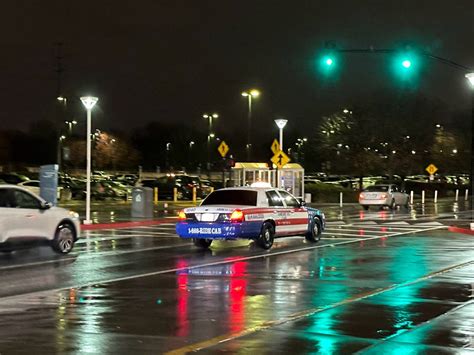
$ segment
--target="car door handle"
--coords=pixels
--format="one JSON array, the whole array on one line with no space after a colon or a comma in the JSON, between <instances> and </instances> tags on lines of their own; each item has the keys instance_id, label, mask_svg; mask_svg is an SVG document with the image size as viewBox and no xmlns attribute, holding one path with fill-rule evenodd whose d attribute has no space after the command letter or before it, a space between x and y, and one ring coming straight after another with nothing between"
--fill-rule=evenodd
<instances>
[{"instance_id":1,"label":"car door handle","mask_svg":"<svg viewBox=\"0 0 474 355\"><path fill-rule=\"evenodd\" d=\"M35 216L32 214L26 214L25 217L28 218L32 218Z\"/></svg>"}]
</instances>

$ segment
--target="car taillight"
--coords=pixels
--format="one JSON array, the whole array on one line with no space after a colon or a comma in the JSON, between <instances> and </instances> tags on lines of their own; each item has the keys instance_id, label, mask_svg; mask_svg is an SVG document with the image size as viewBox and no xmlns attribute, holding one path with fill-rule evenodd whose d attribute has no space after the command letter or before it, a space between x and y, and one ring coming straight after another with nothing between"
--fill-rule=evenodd
<instances>
[{"instance_id":1,"label":"car taillight","mask_svg":"<svg viewBox=\"0 0 474 355\"><path fill-rule=\"evenodd\" d=\"M388 194L385 193L381 194L381 198L384 199L388 198L387 197L387 195Z\"/></svg>"},{"instance_id":2,"label":"car taillight","mask_svg":"<svg viewBox=\"0 0 474 355\"><path fill-rule=\"evenodd\" d=\"M185 220L186 220L187 217L184 211L182 209L180 212L179 210L178 217L178 218L180 221Z\"/></svg>"},{"instance_id":3,"label":"car taillight","mask_svg":"<svg viewBox=\"0 0 474 355\"><path fill-rule=\"evenodd\" d=\"M360 193L359 197L360 199L364 199L365 197L364 193Z\"/></svg>"},{"instance_id":4,"label":"car taillight","mask_svg":"<svg viewBox=\"0 0 474 355\"><path fill-rule=\"evenodd\" d=\"M231 222L236 223L243 222L244 220L244 215L243 211L239 210L234 210L231 215L230 218Z\"/></svg>"}]
</instances>

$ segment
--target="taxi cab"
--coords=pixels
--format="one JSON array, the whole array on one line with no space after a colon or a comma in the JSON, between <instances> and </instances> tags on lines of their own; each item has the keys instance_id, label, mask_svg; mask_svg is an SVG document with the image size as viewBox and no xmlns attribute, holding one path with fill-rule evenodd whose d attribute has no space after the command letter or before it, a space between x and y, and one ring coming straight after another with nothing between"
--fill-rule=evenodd
<instances>
[{"instance_id":1,"label":"taxi cab","mask_svg":"<svg viewBox=\"0 0 474 355\"><path fill-rule=\"evenodd\" d=\"M275 237L285 236L304 235L309 242L318 242L321 234L325 227L325 216L320 210L307 207L286 191L269 187L237 187L235 188L226 188L214 191L197 207L186 208L178 213L179 221L176 226L176 232L181 238L193 239L195 245L202 248L208 248L214 239L224 240L247 239L255 240L257 244L264 249L271 249Z\"/></svg>"}]
</instances>

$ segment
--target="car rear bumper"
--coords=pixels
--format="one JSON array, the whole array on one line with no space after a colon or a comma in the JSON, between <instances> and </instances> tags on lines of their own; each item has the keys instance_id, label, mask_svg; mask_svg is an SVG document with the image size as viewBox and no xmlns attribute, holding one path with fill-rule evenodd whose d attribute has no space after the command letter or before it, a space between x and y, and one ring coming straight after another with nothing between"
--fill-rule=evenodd
<instances>
[{"instance_id":1,"label":"car rear bumper","mask_svg":"<svg viewBox=\"0 0 474 355\"><path fill-rule=\"evenodd\" d=\"M359 204L362 205L390 205L390 201L387 199L366 199L364 200L359 200Z\"/></svg>"},{"instance_id":2,"label":"car rear bumper","mask_svg":"<svg viewBox=\"0 0 474 355\"><path fill-rule=\"evenodd\" d=\"M217 223L195 222L178 222L176 226L176 231L179 236L186 239L192 238L201 239L239 239L237 238L251 239L256 238L260 234L262 223L258 222L230 223Z\"/></svg>"}]
</instances>

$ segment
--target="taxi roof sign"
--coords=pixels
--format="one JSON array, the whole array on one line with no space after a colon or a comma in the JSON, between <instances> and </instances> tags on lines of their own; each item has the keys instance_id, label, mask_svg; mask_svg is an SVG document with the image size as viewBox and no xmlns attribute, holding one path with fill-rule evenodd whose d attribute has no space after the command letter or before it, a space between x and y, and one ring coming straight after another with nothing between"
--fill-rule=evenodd
<instances>
[{"instance_id":1,"label":"taxi roof sign","mask_svg":"<svg viewBox=\"0 0 474 355\"><path fill-rule=\"evenodd\" d=\"M223 158L226 156L230 148L229 147L225 142L226 141L222 141L220 145L218 147L218 151Z\"/></svg>"},{"instance_id":2,"label":"taxi roof sign","mask_svg":"<svg viewBox=\"0 0 474 355\"><path fill-rule=\"evenodd\" d=\"M271 158L271 161L280 169L284 167L288 162L289 164L290 159L284 152L280 150Z\"/></svg>"},{"instance_id":3,"label":"taxi roof sign","mask_svg":"<svg viewBox=\"0 0 474 355\"><path fill-rule=\"evenodd\" d=\"M271 146L271 149L274 154L277 154L281 149L280 150L280 145L277 139L274 139L274 140Z\"/></svg>"},{"instance_id":4,"label":"taxi roof sign","mask_svg":"<svg viewBox=\"0 0 474 355\"><path fill-rule=\"evenodd\" d=\"M435 174L438 169L434 164L429 164L426 168L425 170L431 175Z\"/></svg>"}]
</instances>

